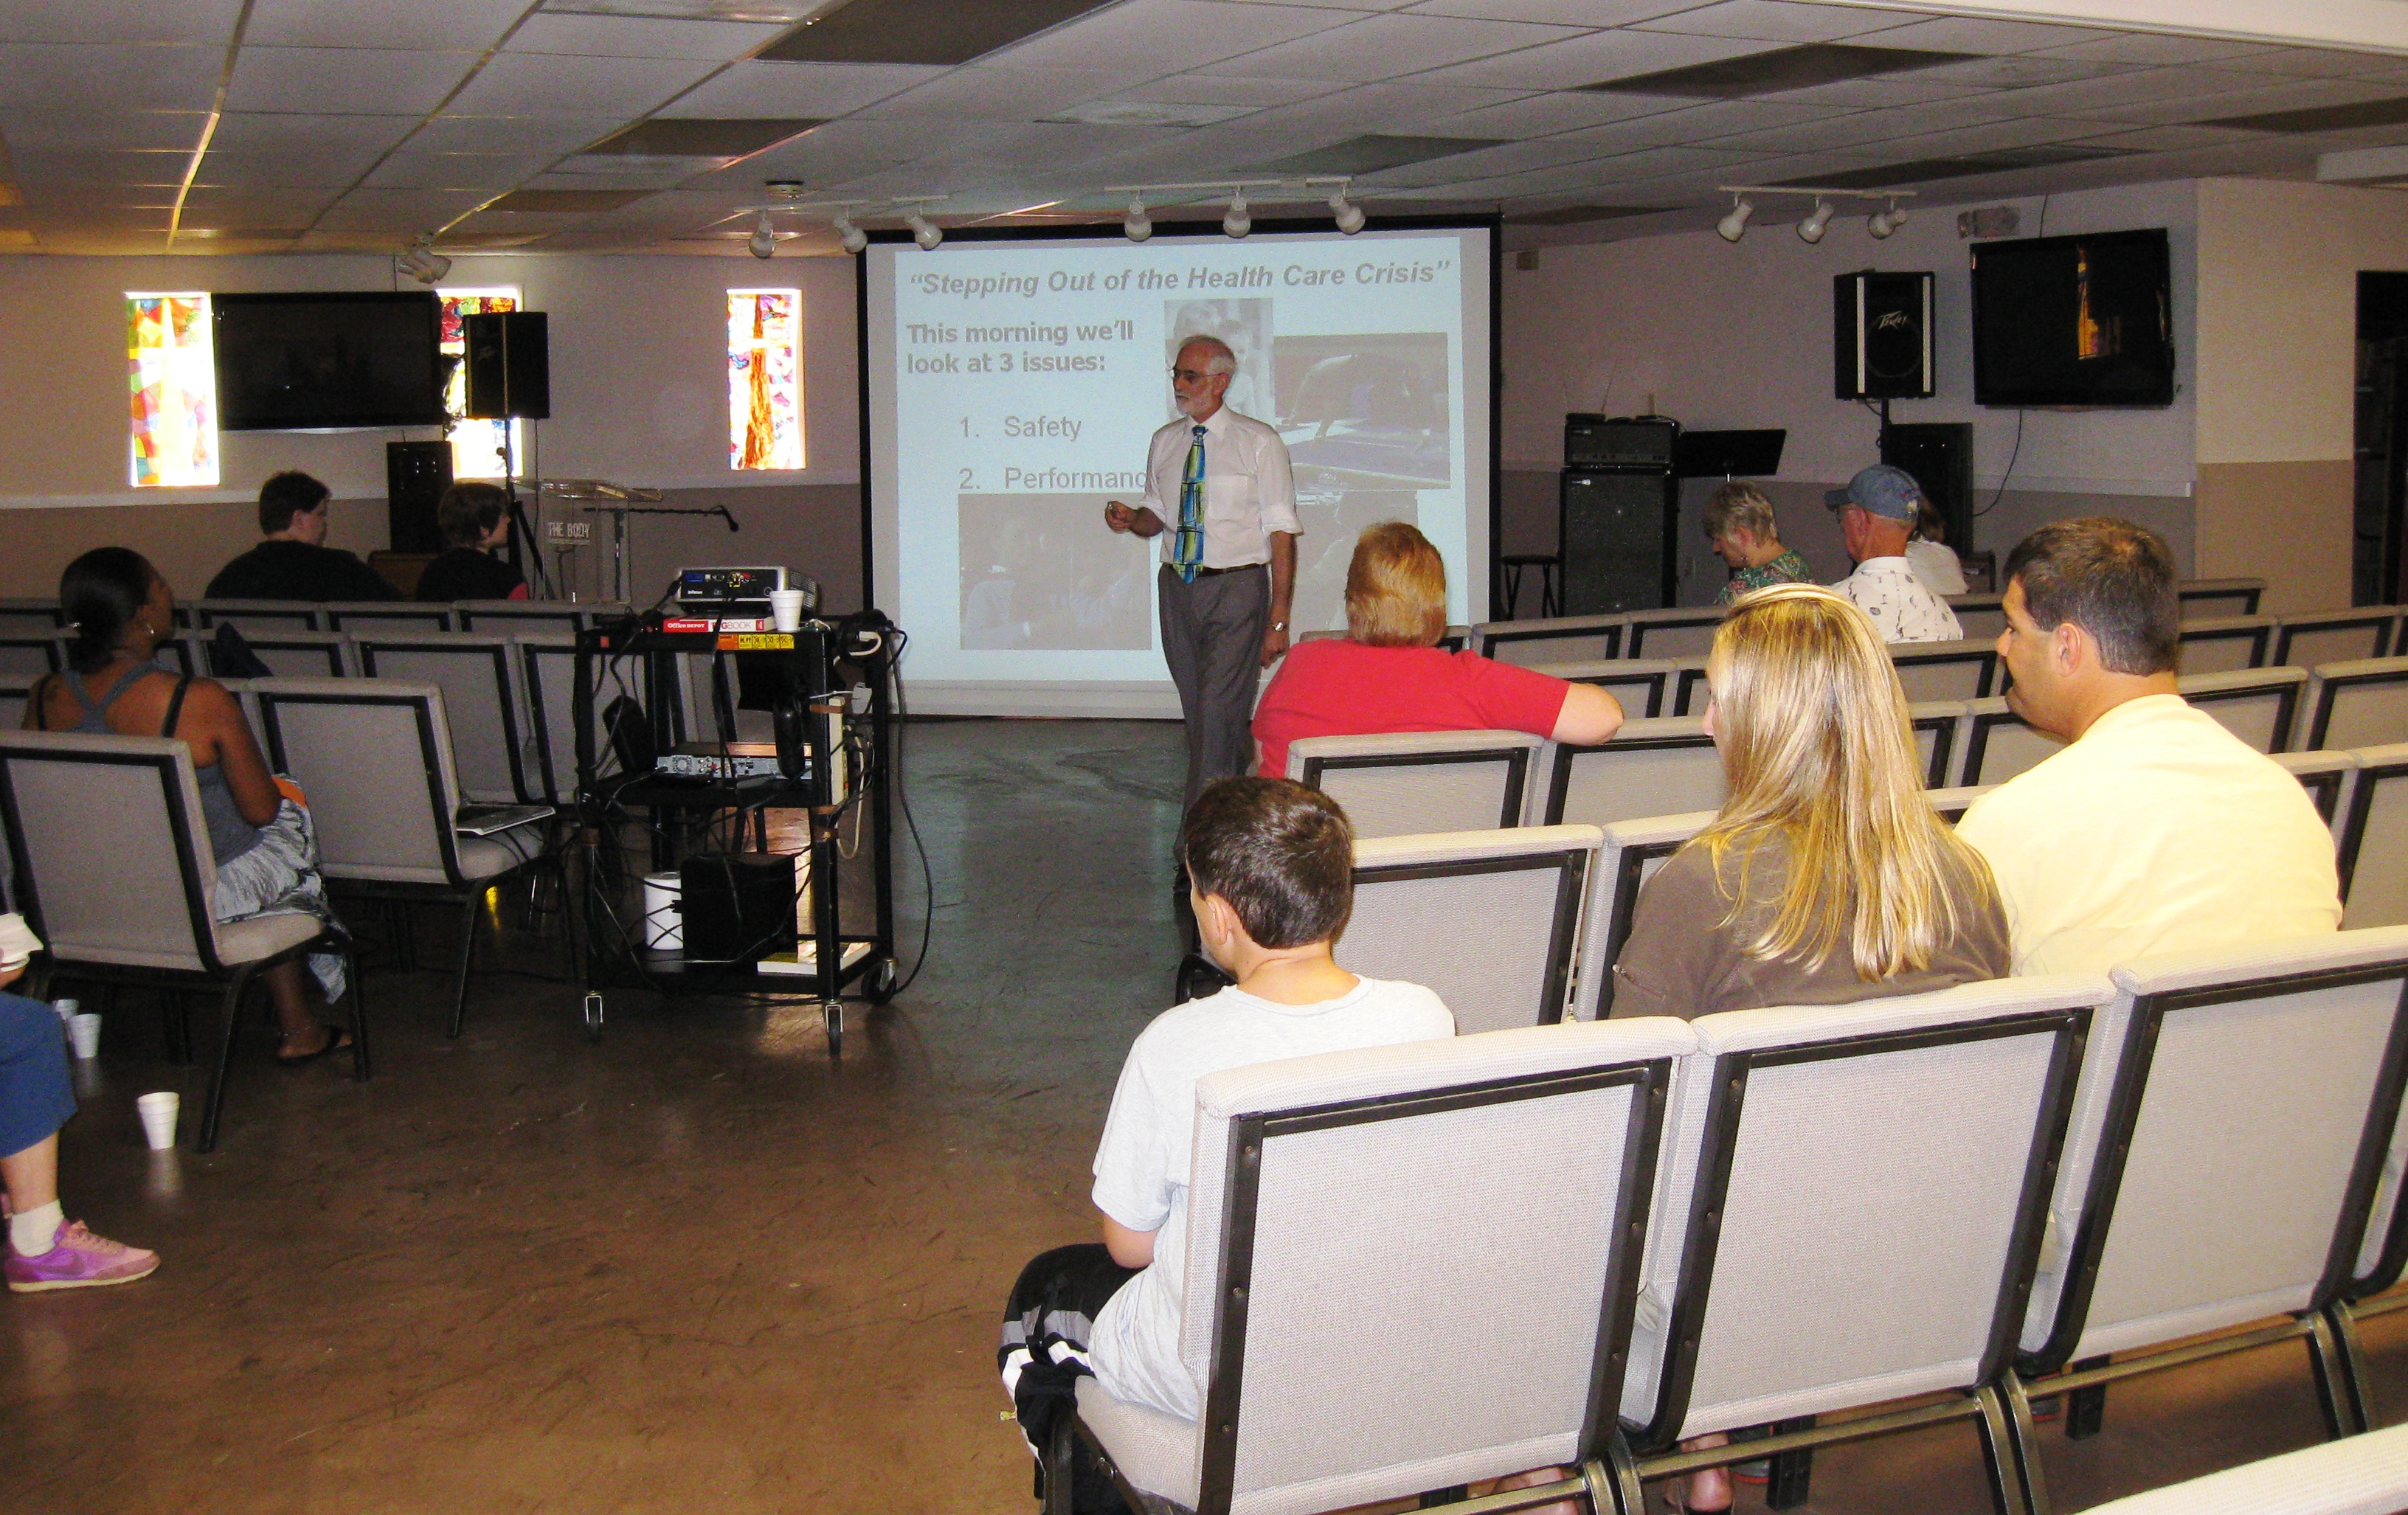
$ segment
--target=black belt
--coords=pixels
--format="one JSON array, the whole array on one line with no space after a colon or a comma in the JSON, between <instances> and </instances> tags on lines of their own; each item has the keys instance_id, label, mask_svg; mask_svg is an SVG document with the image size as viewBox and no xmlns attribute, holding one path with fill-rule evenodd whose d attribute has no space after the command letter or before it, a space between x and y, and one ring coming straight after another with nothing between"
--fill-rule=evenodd
<instances>
[{"instance_id":1,"label":"black belt","mask_svg":"<svg viewBox=\"0 0 2408 1515\"><path fill-rule=\"evenodd\" d=\"M1197 566L1195 571L1195 577L1198 579L1248 571L1252 569L1265 567L1263 563L1251 564L1222 567ZM1177 565L1166 564L1163 568L1174 573L1180 572Z\"/></svg>"}]
</instances>

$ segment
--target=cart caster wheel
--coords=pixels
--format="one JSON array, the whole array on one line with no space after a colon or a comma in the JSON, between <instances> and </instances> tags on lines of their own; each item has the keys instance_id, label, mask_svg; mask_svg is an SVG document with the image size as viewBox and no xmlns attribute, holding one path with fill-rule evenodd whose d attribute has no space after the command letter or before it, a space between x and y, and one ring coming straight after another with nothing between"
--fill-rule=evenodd
<instances>
[{"instance_id":1,"label":"cart caster wheel","mask_svg":"<svg viewBox=\"0 0 2408 1515\"><path fill-rule=\"evenodd\" d=\"M889 1002L896 991L899 976L895 960L891 957L881 957L870 969L866 986L870 1002L876 1005L883 1005Z\"/></svg>"},{"instance_id":2,"label":"cart caster wheel","mask_svg":"<svg viewBox=\"0 0 2408 1515\"><path fill-rule=\"evenodd\" d=\"M823 1006L826 1038L832 1055L840 1055L844 1026L844 1014L841 1003L830 1002Z\"/></svg>"},{"instance_id":3,"label":"cart caster wheel","mask_svg":"<svg viewBox=\"0 0 2408 1515\"><path fill-rule=\"evenodd\" d=\"M584 1037L590 1043L598 1044L602 1039L604 1022L604 999L599 992L590 992L584 996L583 1005Z\"/></svg>"}]
</instances>

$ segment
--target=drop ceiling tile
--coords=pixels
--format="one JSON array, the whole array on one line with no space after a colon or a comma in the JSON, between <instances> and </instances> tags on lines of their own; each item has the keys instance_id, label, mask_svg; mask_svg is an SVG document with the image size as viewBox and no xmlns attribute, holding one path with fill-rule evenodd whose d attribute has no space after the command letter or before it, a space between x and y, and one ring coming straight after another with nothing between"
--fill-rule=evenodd
<instances>
[{"instance_id":1,"label":"drop ceiling tile","mask_svg":"<svg viewBox=\"0 0 2408 1515\"><path fill-rule=\"evenodd\" d=\"M2381 77L2387 71L2394 77L2408 78L2408 59L2318 49L2276 47L2227 60L2218 65L2239 71L2304 78L2361 78Z\"/></svg>"},{"instance_id":2,"label":"drop ceiling tile","mask_svg":"<svg viewBox=\"0 0 2408 1515\"><path fill-rule=\"evenodd\" d=\"M626 124L622 116L573 116L521 117L446 114L425 121L407 140L407 147L418 151L558 155L576 150Z\"/></svg>"},{"instance_id":3,"label":"drop ceiling tile","mask_svg":"<svg viewBox=\"0 0 2408 1515\"><path fill-rule=\"evenodd\" d=\"M528 7L525 0L256 0L244 36L247 45L338 48L358 47L370 42L388 49L480 51L494 45Z\"/></svg>"},{"instance_id":4,"label":"drop ceiling tile","mask_svg":"<svg viewBox=\"0 0 2408 1515\"><path fill-rule=\"evenodd\" d=\"M380 154L376 150L332 144L307 150L292 148L259 151L222 151L213 144L202 164L200 181L236 187L292 186L305 188L326 186L339 188L353 184L373 165Z\"/></svg>"},{"instance_id":5,"label":"drop ceiling tile","mask_svg":"<svg viewBox=\"0 0 2408 1515\"><path fill-rule=\"evenodd\" d=\"M1412 14L1449 15L1497 20L1596 27L1620 26L1697 7L1699 0L1422 0L1412 7Z\"/></svg>"},{"instance_id":6,"label":"drop ceiling tile","mask_svg":"<svg viewBox=\"0 0 2408 1515\"><path fill-rule=\"evenodd\" d=\"M436 192L365 186L351 190L322 213L316 223L319 228L331 231L365 227L394 227L414 231L437 228L471 210L491 196L483 192Z\"/></svg>"},{"instance_id":7,"label":"drop ceiling tile","mask_svg":"<svg viewBox=\"0 0 2408 1515\"><path fill-rule=\"evenodd\" d=\"M2141 65L2078 60L2018 55L1980 58L1914 71L1917 79L2011 91L2045 87L2142 72Z\"/></svg>"},{"instance_id":8,"label":"drop ceiling tile","mask_svg":"<svg viewBox=\"0 0 2408 1515\"><path fill-rule=\"evenodd\" d=\"M208 109L211 106L222 68L223 48L156 44L150 45L19 43L0 46L0 107L89 111L140 109Z\"/></svg>"},{"instance_id":9,"label":"drop ceiling tile","mask_svg":"<svg viewBox=\"0 0 2408 1515\"><path fill-rule=\"evenodd\" d=\"M2162 66L2213 63L2243 58L2271 50L2258 43L2154 34L2130 34L2092 39L2037 50L2042 55Z\"/></svg>"},{"instance_id":10,"label":"drop ceiling tile","mask_svg":"<svg viewBox=\"0 0 2408 1515\"><path fill-rule=\"evenodd\" d=\"M1618 29L1570 38L1475 62L1434 69L1417 77L1415 82L1515 87L1526 90L1571 90L1598 82L1770 50L1781 44L1747 39L1691 36Z\"/></svg>"},{"instance_id":11,"label":"drop ceiling tile","mask_svg":"<svg viewBox=\"0 0 2408 1515\"><path fill-rule=\"evenodd\" d=\"M1895 138L1883 146L1884 154L1900 161L1976 154L2077 141L2086 147L2114 147L2118 145L2102 140L2101 122L2081 120L2031 118Z\"/></svg>"},{"instance_id":12,"label":"drop ceiling tile","mask_svg":"<svg viewBox=\"0 0 2408 1515\"><path fill-rule=\"evenodd\" d=\"M1603 156L1593 145L1555 141L1527 141L1462 151L1363 175L1360 181L1369 187L1422 186L1470 179L1483 179L1588 162Z\"/></svg>"},{"instance_id":13,"label":"drop ceiling tile","mask_svg":"<svg viewBox=\"0 0 2408 1515\"><path fill-rule=\"evenodd\" d=\"M1866 45L1990 54L2014 54L2114 37L2121 35L2105 30L2010 21L1966 18L1939 18L1914 22L1885 32Z\"/></svg>"},{"instance_id":14,"label":"drop ceiling tile","mask_svg":"<svg viewBox=\"0 0 2408 1515\"><path fill-rule=\"evenodd\" d=\"M514 186L547 169L554 160L552 155L497 155L423 152L405 150L389 154L363 181L368 186L383 188L498 192Z\"/></svg>"},{"instance_id":15,"label":"drop ceiling tile","mask_svg":"<svg viewBox=\"0 0 2408 1515\"><path fill-rule=\"evenodd\" d=\"M1581 36L1570 28L1525 23L1408 15L1375 16L1201 68L1197 72L1373 82L1503 54Z\"/></svg>"},{"instance_id":16,"label":"drop ceiling tile","mask_svg":"<svg viewBox=\"0 0 2408 1515\"><path fill-rule=\"evenodd\" d=\"M494 57L466 85L448 108L455 112L525 115L645 115L712 71L714 65L701 61L558 56L546 54L505 53Z\"/></svg>"},{"instance_id":17,"label":"drop ceiling tile","mask_svg":"<svg viewBox=\"0 0 2408 1515\"><path fill-rule=\"evenodd\" d=\"M0 42L79 42L103 36L120 43L191 43L222 50L231 36L240 7L224 0L93 0L76 5L28 3L0 7Z\"/></svg>"},{"instance_id":18,"label":"drop ceiling tile","mask_svg":"<svg viewBox=\"0 0 2408 1515\"><path fill-rule=\"evenodd\" d=\"M222 117L210 140L210 154L274 151L317 152L340 150L381 152L398 144L418 123L418 118L399 115L324 115L288 113L228 113Z\"/></svg>"},{"instance_id":19,"label":"drop ceiling tile","mask_svg":"<svg viewBox=\"0 0 2408 1515\"><path fill-rule=\"evenodd\" d=\"M1932 79L1930 69L1909 73L1841 81L1755 98L1828 108L1854 110L1889 108L1978 97L1992 93L1986 86Z\"/></svg>"},{"instance_id":20,"label":"drop ceiling tile","mask_svg":"<svg viewBox=\"0 0 2408 1515\"><path fill-rule=\"evenodd\" d=\"M538 12L529 15L504 45L507 51L560 54L724 61L744 57L788 29L782 25Z\"/></svg>"},{"instance_id":21,"label":"drop ceiling tile","mask_svg":"<svg viewBox=\"0 0 2408 1515\"><path fill-rule=\"evenodd\" d=\"M1180 74L1121 91L1120 97L1140 101L1208 106L1228 106L1252 109L1294 103L1331 93L1345 86L1336 81L1260 79Z\"/></svg>"},{"instance_id":22,"label":"drop ceiling tile","mask_svg":"<svg viewBox=\"0 0 2408 1515\"><path fill-rule=\"evenodd\" d=\"M229 110L270 112L303 110L324 113L423 115L436 107L477 63L473 53L245 46L239 50L225 103Z\"/></svg>"},{"instance_id":23,"label":"drop ceiling tile","mask_svg":"<svg viewBox=\"0 0 2408 1515\"><path fill-rule=\"evenodd\" d=\"M1792 0L1721 0L1714 4L1634 23L1632 29L1796 43L1839 41L1922 20L1912 13L1838 6L1799 4Z\"/></svg>"},{"instance_id":24,"label":"drop ceiling tile","mask_svg":"<svg viewBox=\"0 0 2408 1515\"><path fill-rule=\"evenodd\" d=\"M1763 154L1752 150L1683 146L1663 146L1614 156L1584 165L1596 171L1596 181L1622 183L1663 174L1713 170L1732 164L1761 160Z\"/></svg>"},{"instance_id":25,"label":"drop ceiling tile","mask_svg":"<svg viewBox=\"0 0 2408 1515\"><path fill-rule=\"evenodd\" d=\"M751 116L830 118L848 114L896 93L944 76L949 70L930 65L737 63L661 110L670 117L737 118Z\"/></svg>"},{"instance_id":26,"label":"drop ceiling tile","mask_svg":"<svg viewBox=\"0 0 2408 1515\"><path fill-rule=\"evenodd\" d=\"M1216 3L1212 0L1128 0L990 55L981 62L1014 67L1094 68L1138 68L1149 78L1196 68L1341 26L1361 19L1359 12L1317 6Z\"/></svg>"},{"instance_id":27,"label":"drop ceiling tile","mask_svg":"<svg viewBox=\"0 0 2408 1515\"><path fill-rule=\"evenodd\" d=\"M1679 110L1686 103L1664 97L1611 94L1581 91L1568 91L1531 95L1448 116L1434 123L1447 135L1486 136L1512 139L1548 136Z\"/></svg>"},{"instance_id":28,"label":"drop ceiling tile","mask_svg":"<svg viewBox=\"0 0 2408 1515\"><path fill-rule=\"evenodd\" d=\"M2089 144L2148 152L2183 151L2243 143L2263 143L2265 135L2234 128L2184 125L2163 125L2114 131L2084 139Z\"/></svg>"},{"instance_id":29,"label":"drop ceiling tile","mask_svg":"<svg viewBox=\"0 0 2408 1515\"><path fill-rule=\"evenodd\" d=\"M1595 143L1600 151L1628 151L1642 148L1685 144L1807 123L1823 118L1777 108L1763 108L1765 102L1748 101L1689 106L1681 109L1563 134L1548 140ZM1717 147L1749 146L1745 143L1716 142Z\"/></svg>"},{"instance_id":30,"label":"drop ceiling tile","mask_svg":"<svg viewBox=\"0 0 2408 1515\"><path fill-rule=\"evenodd\" d=\"M16 181L29 188L41 185L142 185L173 187L179 184L190 156L189 151L118 150L65 145L35 144L12 150Z\"/></svg>"},{"instance_id":31,"label":"drop ceiling tile","mask_svg":"<svg viewBox=\"0 0 2408 1515\"><path fill-rule=\"evenodd\" d=\"M2247 87L2172 94L2127 106L2110 105L2081 110L2081 114L2100 120L2147 124L2205 121L2228 117L2306 109L2395 98L2402 93L2399 88L2360 79L2291 79L2270 85L2265 76L2225 76Z\"/></svg>"},{"instance_id":32,"label":"drop ceiling tile","mask_svg":"<svg viewBox=\"0 0 2408 1515\"><path fill-rule=\"evenodd\" d=\"M1010 121L1034 121L1110 93L1124 83L1123 78L1108 71L974 66L958 67L939 79L866 107L861 113L866 119L962 119Z\"/></svg>"},{"instance_id":33,"label":"drop ceiling tile","mask_svg":"<svg viewBox=\"0 0 2408 1515\"><path fill-rule=\"evenodd\" d=\"M2299 85L2268 85L2262 76L2254 77L2192 67L2171 67L2018 91L2013 96L2014 103L2031 113L2083 114L2173 99L2201 99L2255 86L2281 90L2296 87L2316 88L2326 81L2299 81Z\"/></svg>"},{"instance_id":34,"label":"drop ceiling tile","mask_svg":"<svg viewBox=\"0 0 2408 1515\"><path fill-rule=\"evenodd\" d=\"M0 138L18 149L37 143L114 149L189 150L197 144L207 116L205 112L139 111L109 113L0 111Z\"/></svg>"},{"instance_id":35,"label":"drop ceiling tile","mask_svg":"<svg viewBox=\"0 0 2408 1515\"><path fill-rule=\"evenodd\" d=\"M1859 112L1818 121L1715 138L1715 146L1733 149L1751 149L1770 152L1789 152L1883 143L1896 136L1896 128L1884 121L1880 112Z\"/></svg>"}]
</instances>

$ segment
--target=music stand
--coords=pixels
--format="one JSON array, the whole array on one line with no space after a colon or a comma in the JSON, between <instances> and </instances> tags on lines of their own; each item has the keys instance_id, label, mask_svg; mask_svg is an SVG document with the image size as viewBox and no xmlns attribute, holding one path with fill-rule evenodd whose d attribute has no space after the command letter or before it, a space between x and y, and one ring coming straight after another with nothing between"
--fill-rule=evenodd
<instances>
[{"instance_id":1,"label":"music stand","mask_svg":"<svg viewBox=\"0 0 2408 1515\"><path fill-rule=\"evenodd\" d=\"M1673 474L1680 478L1711 478L1762 477L1778 474L1786 435L1785 429L1742 429L1736 430L1684 432L1675 439Z\"/></svg>"}]
</instances>

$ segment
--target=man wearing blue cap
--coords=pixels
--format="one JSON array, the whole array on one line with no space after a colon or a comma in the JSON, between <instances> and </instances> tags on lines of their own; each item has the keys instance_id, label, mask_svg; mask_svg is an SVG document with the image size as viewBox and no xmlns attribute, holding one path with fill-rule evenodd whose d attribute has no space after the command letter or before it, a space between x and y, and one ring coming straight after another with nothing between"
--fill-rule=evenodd
<instances>
[{"instance_id":1,"label":"man wearing blue cap","mask_svg":"<svg viewBox=\"0 0 2408 1515\"><path fill-rule=\"evenodd\" d=\"M1958 641L1964 633L1951 607L1919 581L1904 554L1923 499L1920 487L1909 473L1888 465L1872 465L1856 474L1845 489L1827 493L1826 504L1837 512L1846 547L1857 568L1834 587L1866 613L1885 642Z\"/></svg>"}]
</instances>

